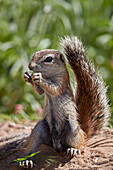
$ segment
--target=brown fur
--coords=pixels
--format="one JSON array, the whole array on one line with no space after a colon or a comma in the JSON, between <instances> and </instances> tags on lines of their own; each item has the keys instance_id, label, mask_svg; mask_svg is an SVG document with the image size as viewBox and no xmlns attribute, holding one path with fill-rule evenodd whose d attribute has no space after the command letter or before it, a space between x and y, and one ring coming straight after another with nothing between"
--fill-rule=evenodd
<instances>
[{"instance_id":1,"label":"brown fur","mask_svg":"<svg viewBox=\"0 0 113 170\"><path fill-rule=\"evenodd\" d=\"M95 72L93 65L87 61L82 43L75 37L66 37L60 41L62 46L63 46L66 57L75 75L77 82L77 88L75 101L70 85L69 80L69 76L67 71L64 57L59 51L53 50L45 50L35 53L30 63L29 64L29 68L34 71L35 74L31 76L33 89L37 84L44 91L45 95L44 115L44 119L47 121L47 125L49 130L49 134L53 142L51 141L53 147L61 151L69 147L81 149L85 142L85 134L90 137L99 132L106 123L109 116L109 108L107 99L106 94L106 88L103 82ZM26 153L32 152L40 143L44 143L38 137L34 141L34 137L39 134L38 130L40 128L38 123L32 132L27 144ZM45 59L49 56L54 59L50 62L45 62ZM44 133L43 129L40 133ZM66 133L66 137L62 137Z\"/></svg>"},{"instance_id":2,"label":"brown fur","mask_svg":"<svg viewBox=\"0 0 113 170\"><path fill-rule=\"evenodd\" d=\"M75 75L77 83L76 97L74 98L69 81L69 74L68 74L63 54L56 50L46 50L40 51L35 53L29 65L29 69L35 73L32 75L26 71L25 76L24 74L25 81L31 84L33 89L36 93L40 95L45 92L44 116L43 120L37 123L27 141L25 152L25 154L29 154L35 152L38 146L42 144L46 144L53 147L57 150L61 152L65 151L69 148L74 148L81 149L85 142L85 138L91 137L97 133L106 125L109 115L109 108L108 101L106 95L106 88L103 82L96 73L93 65L87 61L82 43L75 37L66 37L60 41L62 46L63 46L66 57Z\"/></svg>"},{"instance_id":3,"label":"brown fur","mask_svg":"<svg viewBox=\"0 0 113 170\"><path fill-rule=\"evenodd\" d=\"M69 74L68 74L66 66L64 57L59 51L53 50L42 50L44 51L37 52L34 54L32 59L30 63L29 64L29 68L35 73L31 77L33 90L37 91L38 95L39 94L37 89L35 89L35 87L38 83L38 86L43 90L45 94L44 115L44 119L46 119L49 130L50 135L53 141L53 147L57 150L62 151L69 147L72 147L80 149L84 145L85 141L85 135L83 131L81 130L77 120L78 118L76 110L76 106L73 95L70 85L69 80ZM39 125L38 123L32 132L30 137L28 140L26 149L26 153L29 153L33 151L40 143L42 139L38 139L38 136L34 141L34 138L36 138L36 134L40 136L39 133L44 133L43 130L39 132ZM48 56L52 56L53 57L53 61L51 62L47 62L46 64L45 60ZM62 137L66 132L66 137Z\"/></svg>"},{"instance_id":4,"label":"brown fur","mask_svg":"<svg viewBox=\"0 0 113 170\"><path fill-rule=\"evenodd\" d=\"M74 72L77 82L76 102L79 116L79 123L84 132L86 133L88 137L92 136L99 132L106 124L109 117L109 109L108 100L106 94L107 89L104 84L103 81L95 71L94 67L92 63L88 62L85 56L85 52L82 43L76 38L78 37L66 37L61 42L64 48L66 56L72 69Z\"/></svg>"}]
</instances>

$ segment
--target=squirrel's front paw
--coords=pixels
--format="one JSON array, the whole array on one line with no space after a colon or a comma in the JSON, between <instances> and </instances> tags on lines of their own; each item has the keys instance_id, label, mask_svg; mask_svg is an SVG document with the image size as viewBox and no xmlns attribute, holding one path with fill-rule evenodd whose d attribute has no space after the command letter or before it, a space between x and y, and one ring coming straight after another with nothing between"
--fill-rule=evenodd
<instances>
[{"instance_id":1,"label":"squirrel's front paw","mask_svg":"<svg viewBox=\"0 0 113 170\"><path fill-rule=\"evenodd\" d=\"M67 150L67 154L69 157L73 157L77 155L80 155L80 150L79 150L75 148L68 148Z\"/></svg>"},{"instance_id":2,"label":"squirrel's front paw","mask_svg":"<svg viewBox=\"0 0 113 170\"><path fill-rule=\"evenodd\" d=\"M30 83L32 82L31 74L29 72L25 72L24 75L25 82Z\"/></svg>"},{"instance_id":3,"label":"squirrel's front paw","mask_svg":"<svg viewBox=\"0 0 113 170\"><path fill-rule=\"evenodd\" d=\"M35 163L31 160L26 160L24 161L20 161L19 163L20 167L27 168L32 168L36 166Z\"/></svg>"},{"instance_id":4,"label":"squirrel's front paw","mask_svg":"<svg viewBox=\"0 0 113 170\"><path fill-rule=\"evenodd\" d=\"M41 83L43 79L42 76L42 74L40 73L34 73L31 77L33 82L39 84L37 83Z\"/></svg>"}]
</instances>

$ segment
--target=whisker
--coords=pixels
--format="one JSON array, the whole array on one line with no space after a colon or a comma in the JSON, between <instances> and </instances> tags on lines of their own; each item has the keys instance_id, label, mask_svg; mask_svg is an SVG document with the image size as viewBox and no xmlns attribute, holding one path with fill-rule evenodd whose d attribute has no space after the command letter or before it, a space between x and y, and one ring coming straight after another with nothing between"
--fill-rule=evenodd
<instances>
[{"instance_id":1,"label":"whisker","mask_svg":"<svg viewBox=\"0 0 113 170\"><path fill-rule=\"evenodd\" d=\"M25 57L24 60L26 63L27 64L29 64L29 61L27 57Z\"/></svg>"},{"instance_id":2,"label":"whisker","mask_svg":"<svg viewBox=\"0 0 113 170\"><path fill-rule=\"evenodd\" d=\"M28 66L29 62L27 57L26 57L21 60L23 60L22 64L23 66L23 72L29 71Z\"/></svg>"}]
</instances>

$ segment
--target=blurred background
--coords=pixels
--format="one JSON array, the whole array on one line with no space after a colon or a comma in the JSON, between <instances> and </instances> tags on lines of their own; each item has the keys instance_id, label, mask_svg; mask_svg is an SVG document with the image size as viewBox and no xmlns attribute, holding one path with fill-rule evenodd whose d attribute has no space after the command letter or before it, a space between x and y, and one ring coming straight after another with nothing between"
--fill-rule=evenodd
<instances>
[{"instance_id":1,"label":"blurred background","mask_svg":"<svg viewBox=\"0 0 113 170\"><path fill-rule=\"evenodd\" d=\"M44 96L39 96L34 93L30 85L29 85L24 82L24 72L28 70L27 66L31 58L33 53L39 50L49 48L56 49L60 50L60 46L59 42L60 38L66 35L77 35L82 41L85 47L88 58L92 60L95 64L96 68L100 73L108 87L108 91L109 103L111 107L111 117L110 122L113 127L113 58L113 0L69 0L25 0L0 0L0 120L11 119L28 119L32 120L36 119L41 115L43 106Z\"/></svg>"}]
</instances>

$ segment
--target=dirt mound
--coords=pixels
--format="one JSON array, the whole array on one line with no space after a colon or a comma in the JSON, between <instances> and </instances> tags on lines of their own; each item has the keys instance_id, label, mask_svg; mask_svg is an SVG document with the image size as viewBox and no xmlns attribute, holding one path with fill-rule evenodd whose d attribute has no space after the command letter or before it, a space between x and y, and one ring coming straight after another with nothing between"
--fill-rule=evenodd
<instances>
[{"instance_id":1,"label":"dirt mound","mask_svg":"<svg viewBox=\"0 0 113 170\"><path fill-rule=\"evenodd\" d=\"M62 153L54 152L56 151L52 148L45 145L42 145L37 149L40 150L40 153L35 156L36 167L32 169L35 170L46 169L50 170L54 169L77 170L83 169L84 170L88 169L95 170L113 170L113 129L109 130L108 130L104 133L96 136L87 141L86 145L83 150L81 154L71 159L67 157L66 153ZM1 134L0 138L3 138L7 136L10 137L18 134L22 132L30 131L33 127L35 123L29 123L29 122L24 125L20 124L14 124L10 122L6 122L8 123L0 124L1 130ZM20 170L25 168L20 168L17 163L13 163L13 159L14 160L21 157L22 155L22 151L19 151L12 154L10 153L6 153L4 154L0 153L0 170ZM1 142L0 145L3 146L5 142Z\"/></svg>"}]
</instances>

